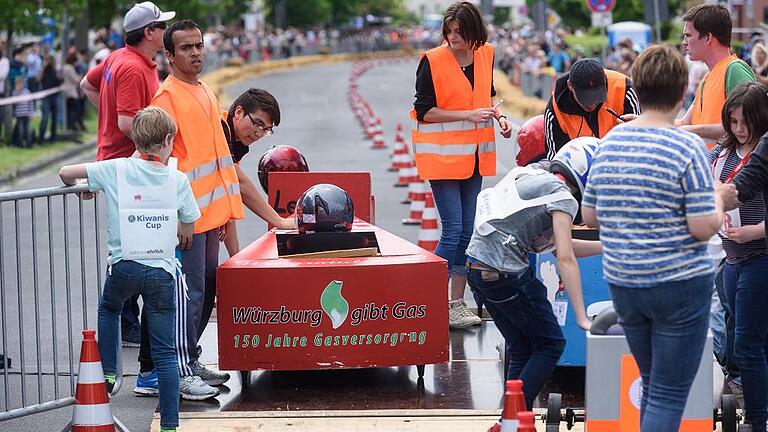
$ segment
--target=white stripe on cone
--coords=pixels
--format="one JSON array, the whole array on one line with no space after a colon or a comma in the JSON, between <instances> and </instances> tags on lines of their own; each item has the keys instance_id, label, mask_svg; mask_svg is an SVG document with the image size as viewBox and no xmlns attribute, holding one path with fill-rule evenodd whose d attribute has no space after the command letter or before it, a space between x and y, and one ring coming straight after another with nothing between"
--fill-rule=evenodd
<instances>
[{"instance_id":1,"label":"white stripe on cone","mask_svg":"<svg viewBox=\"0 0 768 432\"><path fill-rule=\"evenodd\" d=\"M425 241L439 241L440 235L439 229L421 229L419 233L418 239L420 242Z\"/></svg>"},{"instance_id":2,"label":"white stripe on cone","mask_svg":"<svg viewBox=\"0 0 768 432\"><path fill-rule=\"evenodd\" d=\"M78 379L78 384L96 384L104 382L104 379L101 362L81 362L79 366Z\"/></svg>"},{"instance_id":3,"label":"white stripe on cone","mask_svg":"<svg viewBox=\"0 0 768 432\"><path fill-rule=\"evenodd\" d=\"M519 427L519 421L515 419L502 419L501 424L500 432L517 432Z\"/></svg>"},{"instance_id":4,"label":"white stripe on cone","mask_svg":"<svg viewBox=\"0 0 768 432\"><path fill-rule=\"evenodd\" d=\"M74 412L72 421L73 425L88 425L92 426L107 425L113 424L113 419L111 411L110 404L106 403L107 404L87 405L82 405L78 404L74 406Z\"/></svg>"}]
</instances>

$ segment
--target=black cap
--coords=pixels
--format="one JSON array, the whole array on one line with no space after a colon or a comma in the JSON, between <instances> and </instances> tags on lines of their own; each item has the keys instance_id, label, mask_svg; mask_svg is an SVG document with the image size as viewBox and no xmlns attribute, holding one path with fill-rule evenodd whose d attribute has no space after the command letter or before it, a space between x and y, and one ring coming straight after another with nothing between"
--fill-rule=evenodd
<instances>
[{"instance_id":1,"label":"black cap","mask_svg":"<svg viewBox=\"0 0 768 432\"><path fill-rule=\"evenodd\" d=\"M576 97L581 105L595 105L605 102L607 98L607 80L603 66L599 61L593 58L584 58L575 62L571 67L569 75L569 80L574 91Z\"/></svg>"}]
</instances>

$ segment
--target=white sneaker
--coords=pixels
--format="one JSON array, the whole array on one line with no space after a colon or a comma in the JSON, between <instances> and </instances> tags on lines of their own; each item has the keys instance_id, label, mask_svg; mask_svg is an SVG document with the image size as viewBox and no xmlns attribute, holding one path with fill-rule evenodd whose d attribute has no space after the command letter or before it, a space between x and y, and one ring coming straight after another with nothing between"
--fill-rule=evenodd
<instances>
[{"instance_id":1,"label":"white sneaker","mask_svg":"<svg viewBox=\"0 0 768 432\"><path fill-rule=\"evenodd\" d=\"M205 383L199 376L193 375L191 376L185 376L180 378L179 389L181 397L186 400L204 400L219 395L219 390Z\"/></svg>"},{"instance_id":2,"label":"white sneaker","mask_svg":"<svg viewBox=\"0 0 768 432\"><path fill-rule=\"evenodd\" d=\"M474 325L478 325L482 322L481 318L471 312L467 306L463 299L449 301L449 327L453 329L460 329L467 328Z\"/></svg>"}]
</instances>

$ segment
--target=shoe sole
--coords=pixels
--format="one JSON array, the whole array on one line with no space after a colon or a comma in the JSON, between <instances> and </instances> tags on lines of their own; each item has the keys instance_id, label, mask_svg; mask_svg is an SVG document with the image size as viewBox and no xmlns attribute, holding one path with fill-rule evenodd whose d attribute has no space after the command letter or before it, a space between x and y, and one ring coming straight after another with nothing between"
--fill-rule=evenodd
<instances>
[{"instance_id":1,"label":"shoe sole","mask_svg":"<svg viewBox=\"0 0 768 432\"><path fill-rule=\"evenodd\" d=\"M159 394L159 390L157 389L151 388L147 388L137 387L133 389L133 392L137 394L137 395L146 396L158 396Z\"/></svg>"},{"instance_id":2,"label":"shoe sole","mask_svg":"<svg viewBox=\"0 0 768 432\"><path fill-rule=\"evenodd\" d=\"M465 329L473 326L474 324L470 322L466 323L457 323L455 324L449 323L449 328L452 329Z\"/></svg>"},{"instance_id":3,"label":"shoe sole","mask_svg":"<svg viewBox=\"0 0 768 432\"><path fill-rule=\"evenodd\" d=\"M220 380L222 379L216 380L209 380L203 379L204 382L209 385L214 387L216 386L220 386L224 384L229 381L230 377L225 378L227 379Z\"/></svg>"},{"instance_id":4,"label":"shoe sole","mask_svg":"<svg viewBox=\"0 0 768 432\"><path fill-rule=\"evenodd\" d=\"M203 400L216 397L219 393L217 392L216 394L204 395L191 395L183 393L180 393L182 399L196 401Z\"/></svg>"}]
</instances>

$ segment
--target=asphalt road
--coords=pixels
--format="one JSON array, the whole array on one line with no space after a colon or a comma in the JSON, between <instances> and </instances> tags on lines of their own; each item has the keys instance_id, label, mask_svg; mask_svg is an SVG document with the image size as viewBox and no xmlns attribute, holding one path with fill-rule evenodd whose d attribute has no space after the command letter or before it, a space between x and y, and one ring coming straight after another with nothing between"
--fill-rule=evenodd
<instances>
[{"instance_id":1,"label":"asphalt road","mask_svg":"<svg viewBox=\"0 0 768 432\"><path fill-rule=\"evenodd\" d=\"M97 275L104 272L105 225L103 215L104 203L100 201L95 211L93 201L82 203L82 223L80 223L80 201L72 195L67 200L66 219L61 197L52 198L50 223L48 217L48 200L36 199L34 213L29 201L3 204L0 214L0 257L4 265L0 274L0 305L5 333L0 336L13 363L6 380L0 369L0 411L21 406L21 340L24 341L25 388L26 404L55 399L57 388L61 397L67 396L73 387L69 365L76 371L81 339L78 329L96 327L96 308L101 280ZM400 219L408 215L408 206L399 203L406 193L405 188L393 188L397 175L387 171L389 151L371 150L345 100L352 63L340 63L284 72L242 81L228 87L222 102L228 103L248 87L266 88L274 94L281 105L282 121L275 134L254 144L240 166L255 181L259 155L271 145L288 144L302 150L313 171L370 171L376 201L377 225L413 242L417 239L418 227L401 225ZM377 65L359 78L359 89L382 120L387 144L393 141L396 123L402 123L407 139L410 126L408 114L413 98L416 57L400 62ZM113 413L133 431L148 431L156 398L135 398L132 392L137 369L137 349L124 349L123 353L125 378L122 391L112 400ZM65 408L0 424L0 430L31 431L61 430L71 419L72 408ZM485 186L491 186L514 166L515 142L497 136L498 176L485 179ZM266 231L266 224L250 212L238 225L241 246L247 246ZM12 186L12 190L25 190L59 185L55 168ZM206 346L203 361L215 364L216 346ZM86 153L78 162L92 161L96 153ZM70 328L75 330L71 341L66 337ZM221 260L226 259L226 252L222 249Z\"/></svg>"}]
</instances>

